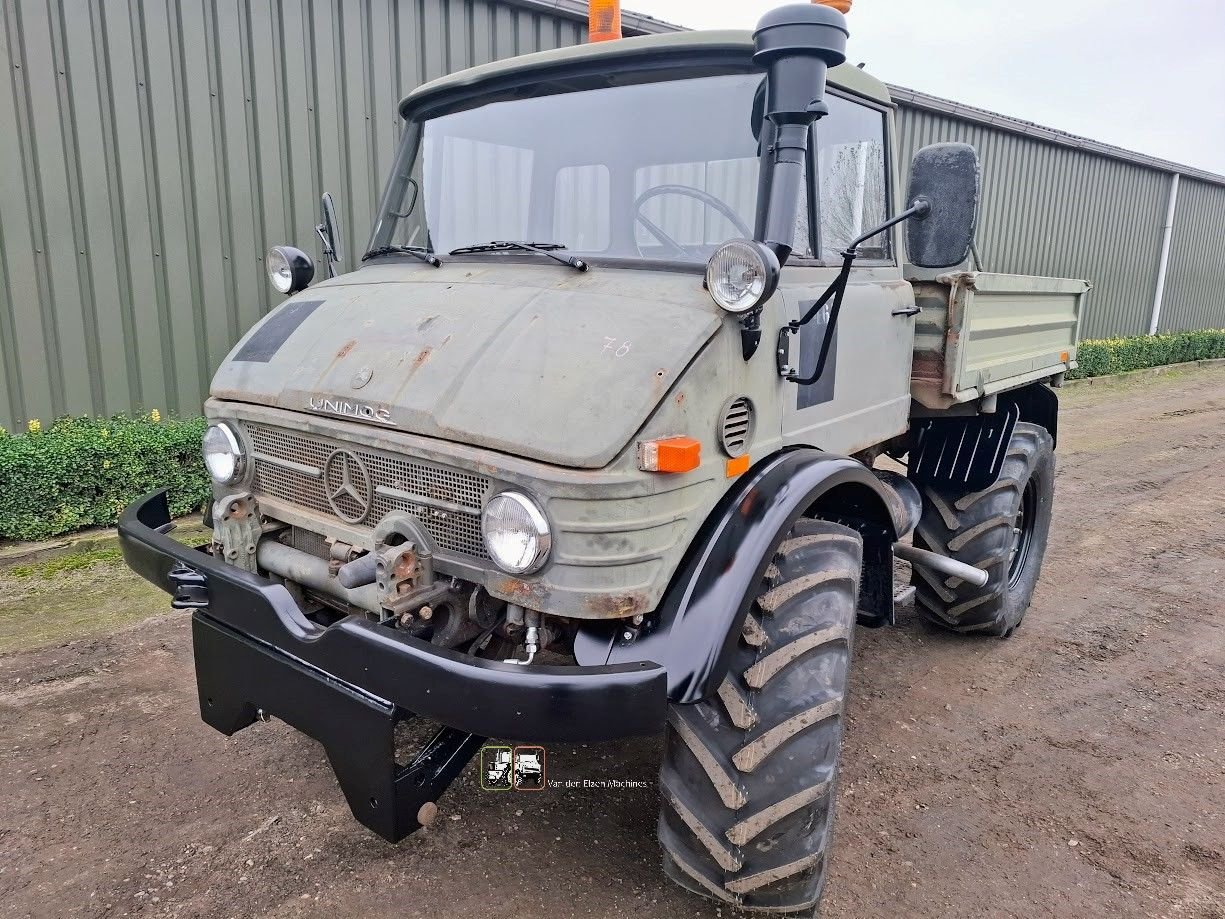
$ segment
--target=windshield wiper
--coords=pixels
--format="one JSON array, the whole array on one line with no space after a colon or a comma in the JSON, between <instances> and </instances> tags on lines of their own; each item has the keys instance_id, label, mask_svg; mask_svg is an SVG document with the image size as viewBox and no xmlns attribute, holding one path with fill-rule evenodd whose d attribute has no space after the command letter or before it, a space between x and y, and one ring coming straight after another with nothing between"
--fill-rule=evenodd
<instances>
[{"instance_id":1,"label":"windshield wiper","mask_svg":"<svg viewBox=\"0 0 1225 919\"><path fill-rule=\"evenodd\" d=\"M571 256L561 256L554 253L567 247L563 244L511 241L493 241L489 243L463 247L450 251L451 256L492 252L504 252L517 250L540 254L582 272L588 271L590 266L584 260Z\"/></svg>"},{"instance_id":2,"label":"windshield wiper","mask_svg":"<svg viewBox=\"0 0 1225 919\"><path fill-rule=\"evenodd\" d=\"M391 254L409 254L435 267L441 267L442 262L434 253L422 247L408 246L385 246L373 250L365 254L361 260L364 262L374 258Z\"/></svg>"}]
</instances>

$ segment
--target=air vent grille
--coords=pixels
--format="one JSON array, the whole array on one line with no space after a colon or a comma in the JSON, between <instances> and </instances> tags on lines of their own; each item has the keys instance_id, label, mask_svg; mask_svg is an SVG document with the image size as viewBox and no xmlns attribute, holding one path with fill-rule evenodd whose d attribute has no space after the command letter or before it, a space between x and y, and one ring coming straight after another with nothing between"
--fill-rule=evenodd
<instances>
[{"instance_id":1,"label":"air vent grille","mask_svg":"<svg viewBox=\"0 0 1225 919\"><path fill-rule=\"evenodd\" d=\"M752 404L747 397L738 397L731 401L723 411L720 428L721 443L724 450L731 458L743 455L751 445L755 421L755 413Z\"/></svg>"}]
</instances>

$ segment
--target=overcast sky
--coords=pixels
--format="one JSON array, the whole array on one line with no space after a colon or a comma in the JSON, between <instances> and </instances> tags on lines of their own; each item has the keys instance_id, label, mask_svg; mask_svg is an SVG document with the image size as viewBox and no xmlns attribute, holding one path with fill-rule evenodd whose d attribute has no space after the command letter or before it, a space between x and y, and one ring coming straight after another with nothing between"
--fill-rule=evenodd
<instances>
[{"instance_id":1,"label":"overcast sky","mask_svg":"<svg viewBox=\"0 0 1225 919\"><path fill-rule=\"evenodd\" d=\"M869 72L886 81L1225 175L1225 3L1220 0L1067 0L1063 3L1040 3L1015 0L856 0L847 21L852 32L847 51L852 63L866 62ZM761 14L784 0L624 0L624 8L693 28L751 28Z\"/></svg>"}]
</instances>

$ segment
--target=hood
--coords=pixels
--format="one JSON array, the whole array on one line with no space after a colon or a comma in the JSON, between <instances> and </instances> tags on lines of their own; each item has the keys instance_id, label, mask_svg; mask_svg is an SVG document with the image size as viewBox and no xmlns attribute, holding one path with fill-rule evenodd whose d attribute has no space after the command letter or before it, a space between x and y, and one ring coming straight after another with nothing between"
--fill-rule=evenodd
<instances>
[{"instance_id":1,"label":"hood","mask_svg":"<svg viewBox=\"0 0 1225 919\"><path fill-rule=\"evenodd\" d=\"M215 375L211 393L218 398L331 416L486 448L569 467L602 468L622 451L700 349L718 330L723 319L693 274L597 268L581 275L558 265L534 265L517 261L505 264L451 261L441 268L401 263L371 266L311 288L274 309L241 340Z\"/></svg>"}]
</instances>

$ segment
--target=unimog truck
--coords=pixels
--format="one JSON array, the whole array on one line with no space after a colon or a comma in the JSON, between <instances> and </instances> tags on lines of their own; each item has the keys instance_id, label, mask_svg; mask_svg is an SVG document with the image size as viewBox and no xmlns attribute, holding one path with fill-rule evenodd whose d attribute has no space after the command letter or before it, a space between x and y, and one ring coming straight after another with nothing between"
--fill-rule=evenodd
<instances>
[{"instance_id":1,"label":"unimog truck","mask_svg":"<svg viewBox=\"0 0 1225 919\"><path fill-rule=\"evenodd\" d=\"M327 280L303 251L281 245L267 256L272 285L290 296L240 340L213 379L203 451L215 485L211 544L193 550L174 541L164 492L142 498L121 520L125 560L191 614L201 717L226 735L275 716L321 742L356 820L393 843L434 820L441 795L487 738L549 745L665 732L658 827L666 874L694 893L751 909L798 913L816 908L827 867L854 630L890 625L901 593L940 626L972 636L1009 636L1021 624L1039 575L1051 520L1059 384L1073 363L1085 281L1005 276L970 268L981 172L972 147L941 143L918 151L903 190L893 107L885 85L845 62L846 18L825 5L792 4L765 15L755 32L697 32L635 38L538 53L457 73L415 89L400 105L405 130L360 268L337 274L343 247L329 198L320 228ZM415 720L440 726L420 752L404 752L404 727ZM894 583L897 559L911 564L912 585Z\"/></svg>"}]
</instances>

